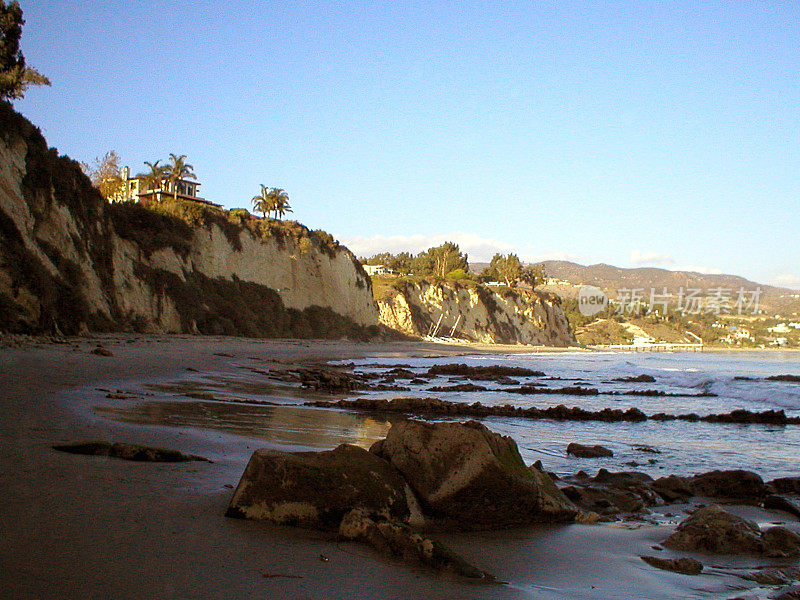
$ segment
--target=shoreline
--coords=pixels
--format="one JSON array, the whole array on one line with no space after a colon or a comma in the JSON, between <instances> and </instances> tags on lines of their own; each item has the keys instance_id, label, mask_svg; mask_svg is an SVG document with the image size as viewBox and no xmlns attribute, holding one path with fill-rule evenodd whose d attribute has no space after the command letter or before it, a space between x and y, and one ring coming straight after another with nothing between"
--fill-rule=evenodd
<instances>
[{"instance_id":1,"label":"shoreline","mask_svg":"<svg viewBox=\"0 0 800 600\"><path fill-rule=\"evenodd\" d=\"M86 414L83 391L112 383L170 379L191 369L235 373L242 358L279 362L283 366L362 358L511 354L510 347L445 346L420 342L363 343L307 340L256 340L186 336L108 335L69 339L66 343L32 342L28 348L0 350L3 419L0 464L7 500L0 522L7 536L0 553L6 597L25 598L103 597L120 598L388 598L567 598L690 597L698 585L723 590L725 578L711 575L694 578L652 569L637 558L671 531L671 525L634 524L549 526L471 535L447 535L445 540L453 549L510 584L489 586L468 583L388 561L362 546L338 542L321 533L224 518L225 507L250 455L260 441L217 432L128 424ZM210 458L214 463L154 464L58 453L50 445L92 439L104 439L165 447ZM108 358L90 353L98 342L114 354ZM533 353L532 347L520 347L518 353Z\"/></svg>"}]
</instances>

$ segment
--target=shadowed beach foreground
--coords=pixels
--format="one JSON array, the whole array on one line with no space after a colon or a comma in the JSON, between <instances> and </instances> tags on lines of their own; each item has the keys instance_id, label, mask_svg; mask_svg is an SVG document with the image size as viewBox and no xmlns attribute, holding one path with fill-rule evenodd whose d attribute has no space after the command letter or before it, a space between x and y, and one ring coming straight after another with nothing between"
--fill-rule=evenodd
<instances>
[{"instance_id":1,"label":"shadowed beach foreground","mask_svg":"<svg viewBox=\"0 0 800 600\"><path fill-rule=\"evenodd\" d=\"M0 546L3 598L650 598L730 598L750 594L752 587L731 574L731 565L746 569L765 563L762 557L725 558L726 570L710 567L700 576L688 576L656 569L640 560L673 531L676 520L665 517L654 523L617 523L594 525L552 525L498 532L440 535L441 539L475 565L496 575L503 585L474 584L385 559L365 546L340 542L324 533L224 518L225 509L253 449L266 445L264 440L219 430L121 423L91 411L98 388L112 391L145 381L154 386L186 373L187 368L202 372L234 373L244 361L278 361L284 365L363 357L437 356L477 350L410 343L370 344L306 341L266 341L185 337L108 336L99 340L112 356L91 353L99 339L75 339L65 344L38 343L0 350L1 421L0 472L4 498L0 519L5 542ZM168 448L211 459L207 462L143 463L57 452L50 446L86 440L110 440ZM732 509L761 523L787 520L786 514L749 507ZM314 447L313 435L295 430L291 439L298 449ZM706 565L719 564L715 558L706 557ZM302 419L291 426L302 431Z\"/></svg>"}]
</instances>

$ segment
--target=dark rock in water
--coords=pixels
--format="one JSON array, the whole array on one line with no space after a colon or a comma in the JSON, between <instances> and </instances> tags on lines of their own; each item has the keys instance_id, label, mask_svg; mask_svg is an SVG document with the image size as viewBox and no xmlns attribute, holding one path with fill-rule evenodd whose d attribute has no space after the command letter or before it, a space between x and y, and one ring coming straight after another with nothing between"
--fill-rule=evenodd
<instances>
[{"instance_id":1,"label":"dark rock in water","mask_svg":"<svg viewBox=\"0 0 800 600\"><path fill-rule=\"evenodd\" d=\"M465 423L443 422L431 423L410 420L394 424L385 439L370 449L387 460L400 471L418 497L425 511L447 524L462 529L489 529L522 526L537 522L572 521L579 511L556 487L547 474L526 468L513 439L492 432L482 424L472 421Z\"/></svg>"},{"instance_id":2,"label":"dark rock in water","mask_svg":"<svg viewBox=\"0 0 800 600\"><path fill-rule=\"evenodd\" d=\"M364 381L362 381L360 377L348 372L329 369L301 369L297 371L300 378L301 385L316 390L332 393L350 392L365 387Z\"/></svg>"},{"instance_id":3,"label":"dark rock in water","mask_svg":"<svg viewBox=\"0 0 800 600\"><path fill-rule=\"evenodd\" d=\"M690 498L693 494L688 478L671 475L670 476L657 479L652 483L652 489L662 497L667 503L682 502Z\"/></svg>"},{"instance_id":4,"label":"dark rock in water","mask_svg":"<svg viewBox=\"0 0 800 600\"><path fill-rule=\"evenodd\" d=\"M416 377L412 379L411 378L410 383L416 385L423 385L429 383L429 381L430 380L417 377Z\"/></svg>"},{"instance_id":5,"label":"dark rock in water","mask_svg":"<svg viewBox=\"0 0 800 600\"><path fill-rule=\"evenodd\" d=\"M396 367L386 372L395 378L406 379L411 379L417 377L415 373L407 369L399 367Z\"/></svg>"},{"instance_id":6,"label":"dark rock in water","mask_svg":"<svg viewBox=\"0 0 800 600\"><path fill-rule=\"evenodd\" d=\"M780 495L772 494L768 494L764 499L763 504L764 508L784 511L800 519L800 505L793 501Z\"/></svg>"},{"instance_id":7,"label":"dark rock in water","mask_svg":"<svg viewBox=\"0 0 800 600\"><path fill-rule=\"evenodd\" d=\"M762 534L762 540L764 544L766 554L771 557L794 557L800 555L800 535L784 527L779 526L766 529Z\"/></svg>"},{"instance_id":8,"label":"dark rock in water","mask_svg":"<svg viewBox=\"0 0 800 600\"><path fill-rule=\"evenodd\" d=\"M800 495L800 477L787 477L785 478L779 478L769 481L767 485L779 493L785 494L787 493Z\"/></svg>"},{"instance_id":9,"label":"dark rock in water","mask_svg":"<svg viewBox=\"0 0 800 600\"><path fill-rule=\"evenodd\" d=\"M519 381L506 376L502 376L494 380L497 384L502 385L510 386L511 385L520 385Z\"/></svg>"},{"instance_id":10,"label":"dark rock in water","mask_svg":"<svg viewBox=\"0 0 800 600\"><path fill-rule=\"evenodd\" d=\"M101 345L99 343L91 352L91 354L106 357L110 357L114 356L112 352Z\"/></svg>"},{"instance_id":11,"label":"dark rock in water","mask_svg":"<svg viewBox=\"0 0 800 600\"><path fill-rule=\"evenodd\" d=\"M761 477L755 473L743 470L731 470L721 471L717 470L694 476L689 480L689 484L695 495L715 498L735 500L750 503L760 503L766 492L766 487Z\"/></svg>"},{"instance_id":12,"label":"dark rock in water","mask_svg":"<svg viewBox=\"0 0 800 600\"><path fill-rule=\"evenodd\" d=\"M677 530L665 540L664 545L673 550L719 554L759 554L763 552L764 546L758 526L754 523L734 515L715 505L711 505L699 509L678 526Z\"/></svg>"},{"instance_id":13,"label":"dark rock in water","mask_svg":"<svg viewBox=\"0 0 800 600\"><path fill-rule=\"evenodd\" d=\"M616 378L611 381L618 382L636 382L651 383L657 381L653 376L645 374L640 374L642 375L635 376Z\"/></svg>"},{"instance_id":14,"label":"dark rock in water","mask_svg":"<svg viewBox=\"0 0 800 600\"><path fill-rule=\"evenodd\" d=\"M440 542L424 537L405 524L394 522L375 522L364 510L356 509L344 516L339 527L339 534L346 539L364 542L386 555L399 558L409 563L422 565L438 571L447 572L458 576L490 583L495 581L494 577L468 563Z\"/></svg>"},{"instance_id":15,"label":"dark rock in water","mask_svg":"<svg viewBox=\"0 0 800 600\"><path fill-rule=\"evenodd\" d=\"M486 387L470 383L463 383L447 386L435 386L428 389L427 391L434 392L468 392L487 391Z\"/></svg>"},{"instance_id":16,"label":"dark rock in water","mask_svg":"<svg viewBox=\"0 0 800 600\"><path fill-rule=\"evenodd\" d=\"M589 446L576 443L573 442L568 445L566 450L567 454L571 454L577 457L586 458L609 457L613 457L613 452L609 449L601 445L597 445Z\"/></svg>"},{"instance_id":17,"label":"dark rock in water","mask_svg":"<svg viewBox=\"0 0 800 600\"><path fill-rule=\"evenodd\" d=\"M755 378L746 376L736 376L732 378L734 379L732 380L739 381L755 381Z\"/></svg>"},{"instance_id":18,"label":"dark rock in water","mask_svg":"<svg viewBox=\"0 0 800 600\"><path fill-rule=\"evenodd\" d=\"M185 454L179 451L135 444L119 443L113 443L106 441L92 441L61 445L54 445L53 448L60 451L75 454L99 456L105 456L139 462L187 462L192 461L213 462L208 459L197 455Z\"/></svg>"},{"instance_id":19,"label":"dark rock in water","mask_svg":"<svg viewBox=\"0 0 800 600\"><path fill-rule=\"evenodd\" d=\"M703 569L703 564L693 558L683 558L673 559L648 556L641 556L642 560L655 567L661 569L691 575L696 575L701 573Z\"/></svg>"},{"instance_id":20,"label":"dark rock in water","mask_svg":"<svg viewBox=\"0 0 800 600\"><path fill-rule=\"evenodd\" d=\"M261 449L254 452L238 485L227 511L227 516L271 521L275 523L337 530L344 515L355 509L363 509L366 515L379 521L391 520L406 521L410 515L405 482L387 461L357 446L342 444L333 450L318 452L283 452L275 450Z\"/></svg>"},{"instance_id":21,"label":"dark rock in water","mask_svg":"<svg viewBox=\"0 0 800 600\"><path fill-rule=\"evenodd\" d=\"M432 365L426 374L435 376L442 375L458 375L467 377L474 380L494 380L505 377L512 376L518 377L533 376L539 377L544 376L543 372L521 367L505 366L501 365L481 366L469 366L465 364L447 364L443 365Z\"/></svg>"},{"instance_id":22,"label":"dark rock in water","mask_svg":"<svg viewBox=\"0 0 800 600\"><path fill-rule=\"evenodd\" d=\"M655 454L661 454L661 451L657 449L653 448L649 446L638 446L634 448L636 451Z\"/></svg>"},{"instance_id":23,"label":"dark rock in water","mask_svg":"<svg viewBox=\"0 0 800 600\"><path fill-rule=\"evenodd\" d=\"M576 476L568 477L559 480L562 485L561 490L571 500L583 510L594 512L604 516L615 516L622 513L633 514L645 511L646 507L663 504L660 498L651 488L652 478L643 473L633 472L610 472L601 468L595 477Z\"/></svg>"},{"instance_id":24,"label":"dark rock in water","mask_svg":"<svg viewBox=\"0 0 800 600\"><path fill-rule=\"evenodd\" d=\"M783 374L783 375L769 376L764 379L771 381L794 382L800 382L800 375Z\"/></svg>"}]
</instances>

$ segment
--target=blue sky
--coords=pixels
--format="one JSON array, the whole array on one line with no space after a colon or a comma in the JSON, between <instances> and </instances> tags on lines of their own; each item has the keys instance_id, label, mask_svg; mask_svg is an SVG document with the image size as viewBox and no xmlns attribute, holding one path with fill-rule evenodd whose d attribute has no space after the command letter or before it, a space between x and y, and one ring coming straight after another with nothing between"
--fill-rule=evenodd
<instances>
[{"instance_id":1,"label":"blue sky","mask_svg":"<svg viewBox=\"0 0 800 600\"><path fill-rule=\"evenodd\" d=\"M298 220L313 228L327 229L360 255L383 249L416 251L449 238L460 243L473 260L488 260L494 251L516 250L523 259L564 258L585 264L603 262L625 267L646 265L734 273L762 282L800 287L800 4L793 2L315 2L120 2L86 3L23 0L26 21L22 44L28 62L50 77L53 87L34 89L17 105L61 152L86 161L114 148L134 170L171 152L190 156L205 197L229 207L247 206L261 184L287 189Z\"/></svg>"}]
</instances>

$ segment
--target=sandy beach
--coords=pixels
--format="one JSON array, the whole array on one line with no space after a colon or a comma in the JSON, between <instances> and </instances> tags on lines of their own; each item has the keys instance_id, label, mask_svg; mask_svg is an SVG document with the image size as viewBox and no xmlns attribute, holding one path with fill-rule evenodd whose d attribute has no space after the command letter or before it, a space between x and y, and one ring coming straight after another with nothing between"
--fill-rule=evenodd
<instances>
[{"instance_id":1,"label":"sandy beach","mask_svg":"<svg viewBox=\"0 0 800 600\"><path fill-rule=\"evenodd\" d=\"M5 494L0 518L4 541L0 548L0 598L294 598L624 598L729 597L742 581L714 568L697 578L653 569L638 559L669 534L673 525L629 524L551 526L502 532L442 536L453 549L508 584L490 585L473 584L387 560L362 545L341 542L321 533L224 518L225 507L248 459L259 440L222 433L172 427L125 424L92 413L83 398L87 389L117 389L129 382L167 380L191 368L200 371L234 371L242 360L299 364L332 359L473 354L481 348L412 343L368 344L298 340L246 340L229 338L110 336L72 339L60 344L35 341L0 350L0 380L3 417L0 421L0 476ZM50 448L53 444L102 439L153 445L205 456L214 463L153 464L60 453ZM749 516L761 522L786 518L760 510ZM98 341L114 354L106 357L90 353ZM735 559L742 568L759 563L757 559ZM492 353L511 352L511 348L488 347Z\"/></svg>"}]
</instances>

